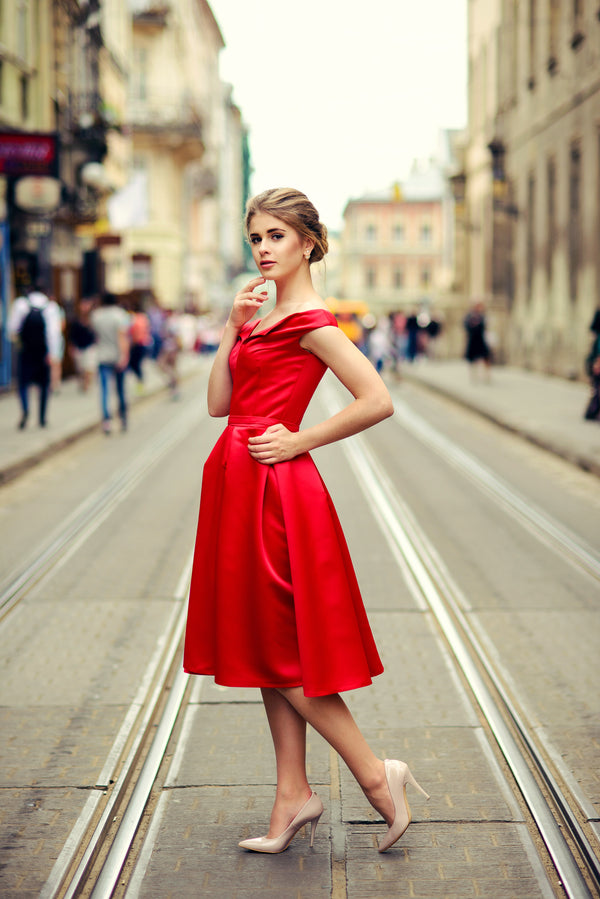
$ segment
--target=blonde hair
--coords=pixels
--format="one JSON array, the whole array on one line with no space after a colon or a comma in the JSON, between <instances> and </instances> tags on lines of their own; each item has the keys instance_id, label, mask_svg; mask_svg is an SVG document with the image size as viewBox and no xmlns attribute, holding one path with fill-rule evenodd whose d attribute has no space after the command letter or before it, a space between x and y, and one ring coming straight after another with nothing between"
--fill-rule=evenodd
<instances>
[{"instance_id":1,"label":"blonde hair","mask_svg":"<svg viewBox=\"0 0 600 899\"><path fill-rule=\"evenodd\" d=\"M327 227L320 222L317 210L307 197L300 191L290 188L276 188L267 190L247 201L245 216L245 231L248 238L251 218L258 212L268 213L281 220L293 228L302 236L311 239L314 243L309 260L309 264L321 261L328 251Z\"/></svg>"}]
</instances>

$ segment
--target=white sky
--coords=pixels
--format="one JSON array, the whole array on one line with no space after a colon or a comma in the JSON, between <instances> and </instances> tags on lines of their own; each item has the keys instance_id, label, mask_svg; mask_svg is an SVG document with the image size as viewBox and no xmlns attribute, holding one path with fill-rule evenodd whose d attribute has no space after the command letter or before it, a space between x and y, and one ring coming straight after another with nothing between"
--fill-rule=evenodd
<instances>
[{"instance_id":1,"label":"white sky","mask_svg":"<svg viewBox=\"0 0 600 899\"><path fill-rule=\"evenodd\" d=\"M341 225L343 208L350 197L385 188L408 175L413 159L435 155L439 128L460 128L466 124L466 0L369 0L361 3L341 0L209 0L227 45L221 54L221 77L234 86L234 98L250 131L250 144L254 173L251 185L253 194L274 186L292 186L304 191L316 205L325 224L333 231Z\"/></svg>"}]
</instances>

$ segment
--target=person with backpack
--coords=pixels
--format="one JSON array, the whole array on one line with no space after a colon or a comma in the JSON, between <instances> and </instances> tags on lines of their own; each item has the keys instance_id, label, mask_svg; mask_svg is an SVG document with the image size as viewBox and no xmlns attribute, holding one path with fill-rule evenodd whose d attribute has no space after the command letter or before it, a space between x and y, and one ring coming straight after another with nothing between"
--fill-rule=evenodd
<instances>
[{"instance_id":1,"label":"person with backpack","mask_svg":"<svg viewBox=\"0 0 600 899\"><path fill-rule=\"evenodd\" d=\"M26 295L16 298L12 306L8 324L9 335L18 342L17 376L19 397L23 412L17 428L24 429L27 424L29 413L29 388L32 383L39 387L39 425L44 428L47 423L46 416L48 398L51 380L51 360L58 357L60 349L60 320L56 303L50 301L41 284L36 282L28 291Z\"/></svg>"}]
</instances>

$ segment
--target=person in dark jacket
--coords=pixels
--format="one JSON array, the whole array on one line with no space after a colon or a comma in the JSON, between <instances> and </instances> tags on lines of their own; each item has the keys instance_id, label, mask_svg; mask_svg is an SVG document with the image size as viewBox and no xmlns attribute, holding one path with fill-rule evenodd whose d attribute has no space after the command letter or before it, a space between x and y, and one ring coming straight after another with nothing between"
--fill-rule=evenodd
<instances>
[{"instance_id":1,"label":"person in dark jacket","mask_svg":"<svg viewBox=\"0 0 600 899\"><path fill-rule=\"evenodd\" d=\"M488 379L491 363L491 353L486 334L486 324L483 301L476 301L464 320L464 325L467 336L467 340L465 352L465 357L469 363L473 374L477 365L484 364Z\"/></svg>"},{"instance_id":2,"label":"person in dark jacket","mask_svg":"<svg viewBox=\"0 0 600 899\"><path fill-rule=\"evenodd\" d=\"M584 416L585 420L600 420L600 307L595 313L590 328L594 335L590 351L586 359L586 370L590 379L591 391L591 396L585 411Z\"/></svg>"},{"instance_id":3,"label":"person in dark jacket","mask_svg":"<svg viewBox=\"0 0 600 899\"><path fill-rule=\"evenodd\" d=\"M29 412L29 388L32 383L39 387L39 427L46 427L46 412L51 380L51 360L59 358L61 333L59 311L56 303L50 300L39 282L28 290L26 295L17 298L12 305L8 325L8 331L12 338L18 340L19 347L17 365L18 388L22 411L18 427L24 429L27 423Z\"/></svg>"}]
</instances>

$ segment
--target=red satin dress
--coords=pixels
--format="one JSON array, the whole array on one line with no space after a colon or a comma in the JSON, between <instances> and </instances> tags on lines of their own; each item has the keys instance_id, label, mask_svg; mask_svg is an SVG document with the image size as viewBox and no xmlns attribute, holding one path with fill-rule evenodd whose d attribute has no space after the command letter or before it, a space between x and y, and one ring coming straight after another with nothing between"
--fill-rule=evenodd
<instances>
[{"instance_id":1,"label":"red satin dress","mask_svg":"<svg viewBox=\"0 0 600 899\"><path fill-rule=\"evenodd\" d=\"M267 466L252 459L247 447L249 437L262 434L268 426L279 422L296 432L309 402L327 367L315 356L301 347L300 340L308 331L325 326L338 326L334 316L326 310L306 310L288 316L267 329L254 334L258 323L244 325L230 356L233 385L228 425L205 463L189 603L183 668L189 673L213 675L218 684L242 687L302 687L306 696L324 695L365 686L383 669L371 632L342 529L329 494L308 452L285 462Z\"/></svg>"}]
</instances>

